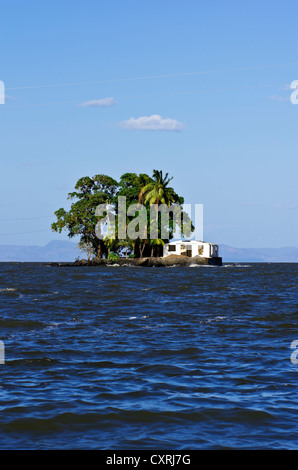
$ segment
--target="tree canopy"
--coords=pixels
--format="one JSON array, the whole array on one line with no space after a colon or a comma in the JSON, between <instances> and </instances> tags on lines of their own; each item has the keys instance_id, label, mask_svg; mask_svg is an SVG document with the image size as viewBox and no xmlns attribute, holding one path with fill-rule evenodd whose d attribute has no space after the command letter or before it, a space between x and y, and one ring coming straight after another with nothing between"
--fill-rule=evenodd
<instances>
[{"instance_id":1,"label":"tree canopy","mask_svg":"<svg viewBox=\"0 0 298 470\"><path fill-rule=\"evenodd\" d=\"M75 186L75 191L68 194L68 199L73 201L69 212L62 208L55 211L56 221L51 224L52 230L60 233L66 229L69 239L79 235L80 239L78 246L88 254L88 260L92 256L99 258L108 257L111 252L138 257L160 255L160 247L172 238L176 229L177 221L173 213L169 212L167 228L165 233L163 226L165 223L158 212L160 205L176 208L180 215L190 222L191 230L195 229L188 216L183 210L184 199L175 192L169 184L172 179L167 172L164 176L162 171L153 170L152 178L146 174L126 173L122 175L118 181L107 175L99 174L91 178L87 176L79 179ZM108 209L103 213L99 215L96 210L100 204L110 208L110 213L114 222L114 236L103 236ZM144 236L140 228L141 215L146 227L154 230L155 236L152 240L148 229L148 236ZM129 236L131 225L137 236ZM183 236L183 225L178 223ZM98 237L99 231L103 235ZM122 206L125 200L125 207Z\"/></svg>"}]
</instances>

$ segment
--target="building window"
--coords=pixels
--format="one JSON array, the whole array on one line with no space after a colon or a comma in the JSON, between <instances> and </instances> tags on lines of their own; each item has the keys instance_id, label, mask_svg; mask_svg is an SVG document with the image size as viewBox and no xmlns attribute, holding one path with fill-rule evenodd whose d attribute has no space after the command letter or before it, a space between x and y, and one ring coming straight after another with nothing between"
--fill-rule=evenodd
<instances>
[{"instance_id":1,"label":"building window","mask_svg":"<svg viewBox=\"0 0 298 470\"><path fill-rule=\"evenodd\" d=\"M216 245L212 245L211 248L211 256L217 256L217 247Z\"/></svg>"},{"instance_id":2,"label":"building window","mask_svg":"<svg viewBox=\"0 0 298 470\"><path fill-rule=\"evenodd\" d=\"M169 253L171 251L172 252L176 251L176 246L174 245L169 245L168 249Z\"/></svg>"}]
</instances>

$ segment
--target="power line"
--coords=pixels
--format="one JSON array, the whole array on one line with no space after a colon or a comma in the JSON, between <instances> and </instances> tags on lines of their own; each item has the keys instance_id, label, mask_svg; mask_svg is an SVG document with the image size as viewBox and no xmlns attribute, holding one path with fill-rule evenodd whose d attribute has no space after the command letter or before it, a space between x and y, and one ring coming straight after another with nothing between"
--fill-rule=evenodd
<instances>
[{"instance_id":1,"label":"power line","mask_svg":"<svg viewBox=\"0 0 298 470\"><path fill-rule=\"evenodd\" d=\"M37 217L21 218L12 218L4 219L0 219L0 221L11 221L28 220L44 219L48 219L52 217L53 216L49 216L47 217Z\"/></svg>"},{"instance_id":2,"label":"power line","mask_svg":"<svg viewBox=\"0 0 298 470\"><path fill-rule=\"evenodd\" d=\"M194 90L183 91L169 92L158 93L137 95L132 95L119 97L119 99L144 98L149 97L168 96L191 95L205 93L215 93L227 91L237 91L248 89L255 89L266 88L276 86L282 87L285 84L277 83L273 83L269 84L268 83L260 85L249 85L237 86L221 88L214 88ZM35 107L55 105L72 104L80 105L80 103L73 101L69 101L67 102L59 102L39 103L35 103L20 105L9 105L9 107L17 108L22 107Z\"/></svg>"},{"instance_id":3,"label":"power line","mask_svg":"<svg viewBox=\"0 0 298 470\"><path fill-rule=\"evenodd\" d=\"M53 217L51 216L45 216L43 217L36 217L20 218L16 218L0 219L0 221L14 221L31 220L48 219ZM47 232L50 230L48 229L45 230L32 231L20 232L1 233L0 232L0 236L17 235L30 234L43 232Z\"/></svg>"},{"instance_id":4,"label":"power line","mask_svg":"<svg viewBox=\"0 0 298 470\"><path fill-rule=\"evenodd\" d=\"M0 233L0 237L2 234L2 236L11 235L17 235L30 234L43 232L47 232L50 230L48 229L46 230L33 231L23 232L19 232L15 233L17 232L9 233Z\"/></svg>"},{"instance_id":5,"label":"power line","mask_svg":"<svg viewBox=\"0 0 298 470\"><path fill-rule=\"evenodd\" d=\"M298 62L288 62L290 63L268 64L256 66L244 67L229 68L223 69L214 69L202 71L190 72L185 72L169 74L152 75L146 76L130 77L113 79L109 79L97 81L79 82L74 82L54 84L43 84L26 86L14 87L6 88L6 90L21 90L43 88L57 87L78 86L91 85L107 83L112 83L130 81L170 78L192 76L211 73L231 72L244 71L255 70L259 70L269 68L280 67L292 65L298 65Z\"/></svg>"}]
</instances>

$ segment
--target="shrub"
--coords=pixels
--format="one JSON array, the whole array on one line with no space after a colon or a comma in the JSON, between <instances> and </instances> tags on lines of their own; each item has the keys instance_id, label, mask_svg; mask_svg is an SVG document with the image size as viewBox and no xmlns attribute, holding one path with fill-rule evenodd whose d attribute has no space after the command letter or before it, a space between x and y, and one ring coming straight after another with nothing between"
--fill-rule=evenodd
<instances>
[{"instance_id":1,"label":"shrub","mask_svg":"<svg viewBox=\"0 0 298 470\"><path fill-rule=\"evenodd\" d=\"M118 261L119 259L119 257L115 252L111 251L108 256L108 260L114 261Z\"/></svg>"}]
</instances>

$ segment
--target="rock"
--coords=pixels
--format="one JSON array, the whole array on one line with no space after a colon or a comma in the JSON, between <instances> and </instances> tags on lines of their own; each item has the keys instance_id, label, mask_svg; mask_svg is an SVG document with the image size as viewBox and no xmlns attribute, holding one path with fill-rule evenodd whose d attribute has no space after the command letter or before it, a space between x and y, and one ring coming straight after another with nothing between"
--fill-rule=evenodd
<instances>
[{"instance_id":1,"label":"rock","mask_svg":"<svg viewBox=\"0 0 298 470\"><path fill-rule=\"evenodd\" d=\"M114 266L112 265L121 266L128 266L151 267L170 267L175 266L186 267L196 265L213 265L222 266L222 257L212 258L203 258L199 256L191 257L184 256L180 255L171 255L166 257L134 258L121 258L114 262L110 260L105 259L95 258L89 261L85 259L77 260L73 263L69 264L51 263L51 265L66 266Z\"/></svg>"}]
</instances>

